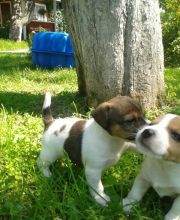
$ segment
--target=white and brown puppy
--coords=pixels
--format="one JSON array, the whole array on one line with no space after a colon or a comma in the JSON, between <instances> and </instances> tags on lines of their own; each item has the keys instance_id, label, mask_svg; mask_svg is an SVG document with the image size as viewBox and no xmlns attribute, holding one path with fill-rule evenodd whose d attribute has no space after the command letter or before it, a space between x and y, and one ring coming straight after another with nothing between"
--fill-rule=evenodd
<instances>
[{"instance_id":1,"label":"white and brown puppy","mask_svg":"<svg viewBox=\"0 0 180 220\"><path fill-rule=\"evenodd\" d=\"M101 174L104 169L116 163L123 151L132 145L129 141L134 139L137 132L140 127L146 124L143 111L140 105L131 98L123 96L122 97L118 96L110 100L99 105L93 113L93 118L86 120L75 118L59 118L55 119L52 117L50 108L51 102L51 94L46 92L43 108L43 118L45 126L45 130L42 139L42 149L38 161L38 166L45 176L49 177L51 174L49 167L55 160L64 156L66 152L73 163L84 166L87 181L90 186L90 192L97 202L104 206L110 199L104 192L104 188L101 181Z\"/></svg>"},{"instance_id":2,"label":"white and brown puppy","mask_svg":"<svg viewBox=\"0 0 180 220\"><path fill-rule=\"evenodd\" d=\"M172 207L165 217L165 220L180 220L180 116L172 114L168 114L164 116L159 118L154 121L148 126L144 128L137 133L136 141L138 150L146 155L147 155L142 165L142 168L139 175L136 178L133 186L127 197L123 201L124 211L129 212L131 209L133 203L141 200L144 194L151 185L161 197L166 196L171 196L175 197Z\"/></svg>"}]
</instances>

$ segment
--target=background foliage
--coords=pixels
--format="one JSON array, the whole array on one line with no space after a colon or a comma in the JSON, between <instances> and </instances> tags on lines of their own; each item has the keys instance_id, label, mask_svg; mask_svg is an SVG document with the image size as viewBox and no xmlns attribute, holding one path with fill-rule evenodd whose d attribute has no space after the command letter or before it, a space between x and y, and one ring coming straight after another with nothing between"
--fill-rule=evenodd
<instances>
[{"instance_id":1,"label":"background foliage","mask_svg":"<svg viewBox=\"0 0 180 220\"><path fill-rule=\"evenodd\" d=\"M0 26L0 38L7 39L9 38L10 22L8 22L2 26Z\"/></svg>"},{"instance_id":2,"label":"background foliage","mask_svg":"<svg viewBox=\"0 0 180 220\"><path fill-rule=\"evenodd\" d=\"M161 18L162 24L163 38L165 61L165 66L180 66L180 4L179 0L160 0L160 6L162 9Z\"/></svg>"},{"instance_id":3,"label":"background foliage","mask_svg":"<svg viewBox=\"0 0 180 220\"><path fill-rule=\"evenodd\" d=\"M164 54L165 62L165 66L180 66L180 5L179 0L160 0L160 6L162 10L161 14L162 28L163 36ZM63 14L63 10L59 10L61 11L57 11L57 16L56 14L58 24L57 29L60 31L67 31L66 23L65 23ZM9 23L8 23L1 27L0 28L0 38L3 38L8 39L9 35ZM52 0L45 0L45 3L49 12L53 11L53 4ZM53 17L49 19L52 21L54 16L51 16Z\"/></svg>"}]
</instances>

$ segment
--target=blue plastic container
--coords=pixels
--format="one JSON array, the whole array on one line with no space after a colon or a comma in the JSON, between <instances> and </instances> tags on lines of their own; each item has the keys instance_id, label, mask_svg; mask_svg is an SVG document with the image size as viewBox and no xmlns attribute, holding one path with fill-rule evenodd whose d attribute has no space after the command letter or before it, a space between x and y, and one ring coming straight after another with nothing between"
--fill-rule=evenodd
<instances>
[{"instance_id":1,"label":"blue plastic container","mask_svg":"<svg viewBox=\"0 0 180 220\"><path fill-rule=\"evenodd\" d=\"M48 68L61 67L65 68L66 67L75 67L75 64L74 53L70 37L68 33L62 32L38 32L40 33L36 33L33 37L32 52L32 63L39 66Z\"/></svg>"}]
</instances>

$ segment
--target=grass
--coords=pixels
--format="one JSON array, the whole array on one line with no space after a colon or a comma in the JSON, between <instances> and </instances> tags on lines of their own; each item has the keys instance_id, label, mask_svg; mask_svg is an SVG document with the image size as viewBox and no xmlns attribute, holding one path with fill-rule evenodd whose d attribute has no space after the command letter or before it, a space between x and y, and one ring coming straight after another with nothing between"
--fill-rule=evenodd
<instances>
[{"instance_id":1,"label":"grass","mask_svg":"<svg viewBox=\"0 0 180 220\"><path fill-rule=\"evenodd\" d=\"M110 195L112 200L107 208L103 208L96 204L89 194L83 171L74 167L66 160L56 162L52 168L53 174L52 178L48 179L44 178L37 169L36 160L40 150L40 144L39 139L43 131L43 126L41 118L41 109L45 91L49 91L54 94L52 102L53 113L56 117L59 113L63 116L75 115L88 117L89 113L85 104L85 100L77 95L77 82L75 71L71 69L64 69L46 70L32 66L31 61L27 55L12 55L1 54L0 59L0 121L0 219L32 219L43 220L48 219L61 220L59 219L78 220L84 219L91 220L119 220L126 220L130 219L137 220L161 220L167 207L162 207L161 201L155 192L151 190L147 193L143 200L134 210L130 216L126 216L122 211L121 200L128 192L139 169L139 165L142 160L142 156L137 154L129 153L125 153L117 165L107 170L103 176L103 182L105 186L105 191ZM174 101L180 99L180 89L178 79L180 82L180 69L167 69L165 76L167 87L167 102L163 110L164 112L169 110L180 114L179 110ZM149 113L150 117L154 117L153 113Z\"/></svg>"},{"instance_id":2,"label":"grass","mask_svg":"<svg viewBox=\"0 0 180 220\"><path fill-rule=\"evenodd\" d=\"M174 107L172 111L180 115L180 83L180 68L167 68L166 71L165 77L167 88L167 96L170 104ZM172 99L173 100L177 100L177 102L173 103Z\"/></svg>"},{"instance_id":3,"label":"grass","mask_svg":"<svg viewBox=\"0 0 180 220\"><path fill-rule=\"evenodd\" d=\"M12 40L8 40L2 39L0 37L0 51L7 50L11 50L24 49L28 48L28 44L27 41L17 42L13 42Z\"/></svg>"}]
</instances>

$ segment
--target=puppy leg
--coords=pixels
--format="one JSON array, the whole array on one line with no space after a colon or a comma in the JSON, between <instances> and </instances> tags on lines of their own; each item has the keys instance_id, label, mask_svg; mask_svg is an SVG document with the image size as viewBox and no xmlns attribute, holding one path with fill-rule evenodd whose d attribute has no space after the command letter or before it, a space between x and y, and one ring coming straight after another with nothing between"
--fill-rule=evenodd
<instances>
[{"instance_id":1,"label":"puppy leg","mask_svg":"<svg viewBox=\"0 0 180 220\"><path fill-rule=\"evenodd\" d=\"M85 173L87 181L90 187L90 191L91 195L95 198L96 202L102 205L102 206L106 206L108 204L106 203L110 201L109 195L108 197L104 192L104 188L101 181L101 176L102 170L97 168L86 166L85 167Z\"/></svg>"},{"instance_id":2,"label":"puppy leg","mask_svg":"<svg viewBox=\"0 0 180 220\"><path fill-rule=\"evenodd\" d=\"M180 220L180 196L178 196L175 200L173 204L171 209L170 210L166 215L164 219L165 220Z\"/></svg>"},{"instance_id":3,"label":"puppy leg","mask_svg":"<svg viewBox=\"0 0 180 220\"><path fill-rule=\"evenodd\" d=\"M50 165L56 161L59 157L59 155L54 153L57 153L53 151L49 151L51 150L51 146L50 148L49 146L50 150L46 148L42 148L42 149L39 156L37 160L37 164L40 170L43 174L46 177L50 177L51 175L51 171L49 169Z\"/></svg>"},{"instance_id":4,"label":"puppy leg","mask_svg":"<svg viewBox=\"0 0 180 220\"><path fill-rule=\"evenodd\" d=\"M138 152L137 147L136 149L136 144L132 142L125 142L124 147L125 145L125 149L129 150L127 151Z\"/></svg>"},{"instance_id":5,"label":"puppy leg","mask_svg":"<svg viewBox=\"0 0 180 220\"><path fill-rule=\"evenodd\" d=\"M143 178L139 175L138 175L135 180L131 190L128 194L126 198L123 199L123 210L127 213L129 213L132 207L133 207L133 203L137 202L141 200L143 196L150 186L150 183Z\"/></svg>"}]
</instances>

